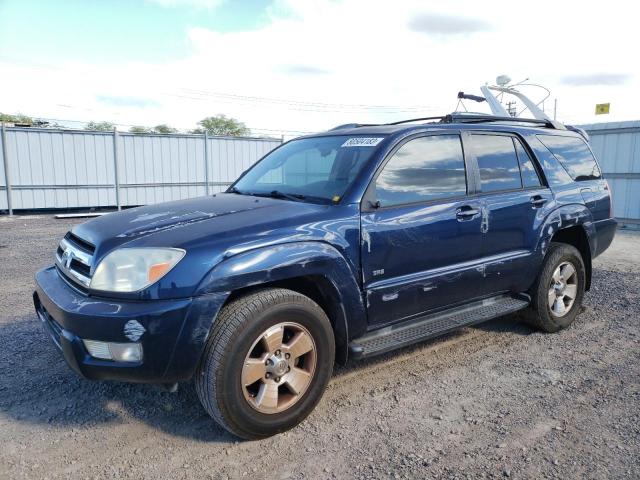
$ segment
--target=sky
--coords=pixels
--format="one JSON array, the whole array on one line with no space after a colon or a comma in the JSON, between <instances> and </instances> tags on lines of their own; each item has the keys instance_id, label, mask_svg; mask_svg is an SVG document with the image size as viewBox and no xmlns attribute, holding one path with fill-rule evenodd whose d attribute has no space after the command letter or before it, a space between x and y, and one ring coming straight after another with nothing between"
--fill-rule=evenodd
<instances>
[{"instance_id":1,"label":"sky","mask_svg":"<svg viewBox=\"0 0 640 480\"><path fill-rule=\"evenodd\" d=\"M637 60L637 9L632 1L533 1L454 0L433 2L424 0L365 1L361 0L54 0L0 0L0 112L52 119L70 127L88 121L110 121L126 131L131 125L152 126L165 123L183 130L194 128L201 118L221 113L241 120L257 135L290 136L327 129L343 123L384 123L409 118L450 113L456 108L458 91L480 95L479 86L494 83L497 75L507 74L516 82L527 79L552 91L544 106L551 115L557 98L557 119L574 124L640 119L640 64ZM521 90L537 101L546 95L540 88L522 86ZM596 103L611 103L610 115L594 115ZM486 104L466 102L467 109L488 112Z\"/></svg>"}]
</instances>

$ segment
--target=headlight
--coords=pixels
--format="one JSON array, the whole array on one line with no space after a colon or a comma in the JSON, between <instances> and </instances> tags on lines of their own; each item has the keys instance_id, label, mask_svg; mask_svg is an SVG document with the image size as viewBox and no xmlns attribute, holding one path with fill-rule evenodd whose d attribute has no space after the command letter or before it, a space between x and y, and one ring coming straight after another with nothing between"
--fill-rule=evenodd
<instances>
[{"instance_id":1,"label":"headlight","mask_svg":"<svg viewBox=\"0 0 640 480\"><path fill-rule=\"evenodd\" d=\"M156 282L165 275L185 256L185 250L170 248L122 248L109 253L100 263L96 269L90 284L91 289L115 292L134 292L142 289Z\"/></svg>"}]
</instances>

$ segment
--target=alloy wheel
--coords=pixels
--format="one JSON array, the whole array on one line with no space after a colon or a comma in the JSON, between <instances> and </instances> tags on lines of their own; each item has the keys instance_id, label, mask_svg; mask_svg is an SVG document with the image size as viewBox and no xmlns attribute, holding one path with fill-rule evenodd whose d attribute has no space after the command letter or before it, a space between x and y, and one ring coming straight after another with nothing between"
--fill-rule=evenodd
<instances>
[{"instance_id":1,"label":"alloy wheel","mask_svg":"<svg viewBox=\"0 0 640 480\"><path fill-rule=\"evenodd\" d=\"M557 317L561 317L567 314L571 310L578 292L578 276L575 267L569 262L563 262L554 270L548 292L548 302L551 313Z\"/></svg>"},{"instance_id":2,"label":"alloy wheel","mask_svg":"<svg viewBox=\"0 0 640 480\"><path fill-rule=\"evenodd\" d=\"M317 357L316 345L309 331L300 324L292 322L284 322L273 326L262 333L254 342L246 356L241 375L242 388L244 397L253 408L261 413L270 414L283 412L297 402L304 395L314 377Z\"/></svg>"}]
</instances>

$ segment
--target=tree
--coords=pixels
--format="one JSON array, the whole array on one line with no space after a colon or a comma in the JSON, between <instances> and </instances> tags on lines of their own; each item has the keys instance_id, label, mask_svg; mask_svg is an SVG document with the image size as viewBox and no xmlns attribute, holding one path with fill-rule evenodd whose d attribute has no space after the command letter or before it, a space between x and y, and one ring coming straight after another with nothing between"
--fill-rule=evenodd
<instances>
[{"instance_id":1,"label":"tree","mask_svg":"<svg viewBox=\"0 0 640 480\"><path fill-rule=\"evenodd\" d=\"M151 129L147 128L149 127L137 126L132 126L129 130L130 133L142 134L147 133L151 133Z\"/></svg>"},{"instance_id":2,"label":"tree","mask_svg":"<svg viewBox=\"0 0 640 480\"><path fill-rule=\"evenodd\" d=\"M194 129L191 133L197 133L201 134L206 133L210 135L231 136L247 136L250 132L244 123L232 118L230 118L220 114L215 116L207 117L198 122L198 124L201 128Z\"/></svg>"},{"instance_id":3,"label":"tree","mask_svg":"<svg viewBox=\"0 0 640 480\"><path fill-rule=\"evenodd\" d=\"M17 114L15 115L0 113L0 122L12 123L17 124L25 124L32 125L34 120L32 118L22 114Z\"/></svg>"},{"instance_id":4,"label":"tree","mask_svg":"<svg viewBox=\"0 0 640 480\"><path fill-rule=\"evenodd\" d=\"M177 129L176 129L165 124L161 124L154 127L153 130L154 133L165 134L177 133Z\"/></svg>"},{"instance_id":5,"label":"tree","mask_svg":"<svg viewBox=\"0 0 640 480\"><path fill-rule=\"evenodd\" d=\"M85 129L85 130L96 131L112 131L115 129L115 125L112 123L104 121L102 122L97 122L91 121L86 124Z\"/></svg>"}]
</instances>

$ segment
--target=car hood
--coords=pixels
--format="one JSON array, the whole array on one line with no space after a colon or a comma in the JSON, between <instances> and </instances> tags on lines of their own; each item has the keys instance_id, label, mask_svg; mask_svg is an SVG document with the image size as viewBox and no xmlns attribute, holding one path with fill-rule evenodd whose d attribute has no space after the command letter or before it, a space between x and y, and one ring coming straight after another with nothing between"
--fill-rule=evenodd
<instances>
[{"instance_id":1,"label":"car hood","mask_svg":"<svg viewBox=\"0 0 640 480\"><path fill-rule=\"evenodd\" d=\"M128 246L160 246L186 248L203 241L222 237L229 238L235 232L239 234L249 229L256 235L284 222L289 224L298 218L307 216L328 209L327 205L319 205L276 199L233 194L218 194L214 196L202 197L135 208L102 216L73 228L73 233L96 247L96 258L100 258L109 251L124 244Z\"/></svg>"}]
</instances>

